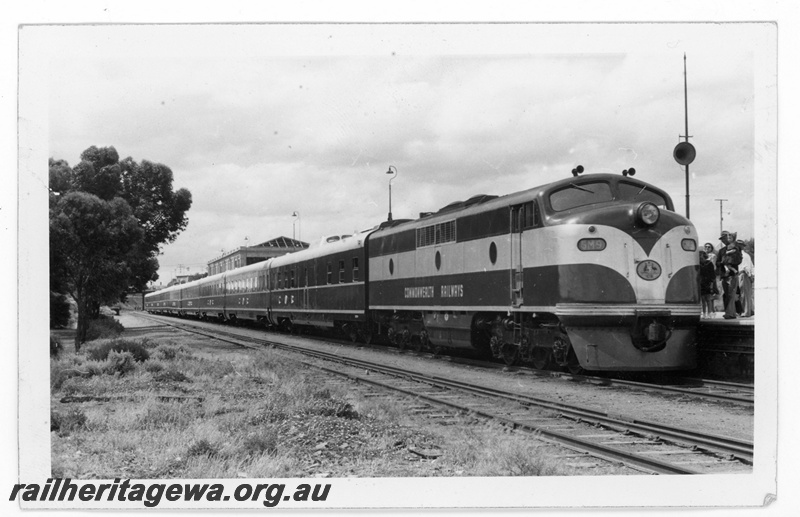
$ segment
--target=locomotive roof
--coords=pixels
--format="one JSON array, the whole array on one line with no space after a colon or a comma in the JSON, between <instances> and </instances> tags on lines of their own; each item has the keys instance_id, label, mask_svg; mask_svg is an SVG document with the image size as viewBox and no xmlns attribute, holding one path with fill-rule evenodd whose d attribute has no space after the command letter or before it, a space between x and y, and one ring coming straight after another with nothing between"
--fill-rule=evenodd
<instances>
[{"instance_id":1,"label":"locomotive roof","mask_svg":"<svg viewBox=\"0 0 800 517\"><path fill-rule=\"evenodd\" d=\"M607 181L615 184L620 181L637 183L669 198L668 194L661 189L641 180L632 177L617 174L599 173L564 178L560 180L502 196L476 195L463 202L454 202L447 205L438 211L413 220L409 220L400 224L380 228L374 232L385 235L406 230L411 227L426 226L432 223L445 221L506 206L521 204L531 200L544 197L551 192L573 184L578 185L598 181Z\"/></svg>"}]
</instances>

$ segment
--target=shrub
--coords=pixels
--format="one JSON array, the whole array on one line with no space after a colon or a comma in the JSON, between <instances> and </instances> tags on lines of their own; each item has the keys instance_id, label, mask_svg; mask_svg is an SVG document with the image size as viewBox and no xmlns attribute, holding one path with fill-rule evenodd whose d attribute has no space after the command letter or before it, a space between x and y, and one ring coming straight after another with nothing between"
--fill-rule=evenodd
<instances>
[{"instance_id":1,"label":"shrub","mask_svg":"<svg viewBox=\"0 0 800 517\"><path fill-rule=\"evenodd\" d=\"M144 367L146 371L152 374L158 373L164 370L164 366L161 362L157 361L150 360L146 362Z\"/></svg>"},{"instance_id":2,"label":"shrub","mask_svg":"<svg viewBox=\"0 0 800 517\"><path fill-rule=\"evenodd\" d=\"M243 445L242 452L249 456L258 456L267 453L271 454L277 451L278 438L276 429L265 429L249 435L245 439Z\"/></svg>"},{"instance_id":3,"label":"shrub","mask_svg":"<svg viewBox=\"0 0 800 517\"><path fill-rule=\"evenodd\" d=\"M107 363L103 369L103 373L122 376L134 370L135 369L134 356L129 352L119 352L112 350L108 353Z\"/></svg>"},{"instance_id":4,"label":"shrub","mask_svg":"<svg viewBox=\"0 0 800 517\"><path fill-rule=\"evenodd\" d=\"M85 429L86 427L87 417L80 408L74 408L64 413L53 411L51 411L51 431L56 431L59 435L64 436L68 435L74 431Z\"/></svg>"},{"instance_id":5,"label":"shrub","mask_svg":"<svg viewBox=\"0 0 800 517\"><path fill-rule=\"evenodd\" d=\"M112 317L102 315L97 318L89 321L86 336L86 341L91 341L99 339L114 338L119 336L125 327Z\"/></svg>"},{"instance_id":6,"label":"shrub","mask_svg":"<svg viewBox=\"0 0 800 517\"><path fill-rule=\"evenodd\" d=\"M161 344L155 348L154 355L159 359L170 361L175 359L181 356L187 356L188 351L183 345L177 346L173 345Z\"/></svg>"},{"instance_id":7,"label":"shrub","mask_svg":"<svg viewBox=\"0 0 800 517\"><path fill-rule=\"evenodd\" d=\"M99 365L90 363L85 363L83 358L79 356L71 356L66 358L58 360L51 360L50 369L50 378L51 390L56 390L61 389L70 378L77 377L87 378L104 373Z\"/></svg>"},{"instance_id":8,"label":"shrub","mask_svg":"<svg viewBox=\"0 0 800 517\"><path fill-rule=\"evenodd\" d=\"M125 339L116 339L104 343L95 345L84 350L87 356L90 360L97 361L104 361L109 358L109 353L113 351L118 353L123 352L129 352L137 362L143 362L149 359L150 355L142 343Z\"/></svg>"},{"instance_id":9,"label":"shrub","mask_svg":"<svg viewBox=\"0 0 800 517\"><path fill-rule=\"evenodd\" d=\"M219 456L220 450L218 446L211 443L205 439L201 439L190 446L187 452L187 456L203 456L210 457Z\"/></svg>"}]
</instances>

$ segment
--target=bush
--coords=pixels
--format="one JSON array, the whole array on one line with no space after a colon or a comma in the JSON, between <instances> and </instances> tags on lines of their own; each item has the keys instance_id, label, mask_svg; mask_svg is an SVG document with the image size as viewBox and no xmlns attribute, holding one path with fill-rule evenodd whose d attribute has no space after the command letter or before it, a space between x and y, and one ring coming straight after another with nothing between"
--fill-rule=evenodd
<instances>
[{"instance_id":1,"label":"bush","mask_svg":"<svg viewBox=\"0 0 800 517\"><path fill-rule=\"evenodd\" d=\"M220 452L219 447L211 443L205 439L201 439L190 446L187 452L187 456L200 456L213 457L218 456Z\"/></svg>"},{"instance_id":2,"label":"bush","mask_svg":"<svg viewBox=\"0 0 800 517\"><path fill-rule=\"evenodd\" d=\"M188 351L183 345L178 346L163 344L161 344L155 348L154 355L159 359L165 360L169 361L174 360L180 356L186 356Z\"/></svg>"},{"instance_id":3,"label":"bush","mask_svg":"<svg viewBox=\"0 0 800 517\"><path fill-rule=\"evenodd\" d=\"M152 374L158 373L164 370L164 365L158 361L148 360L144 367L146 371Z\"/></svg>"},{"instance_id":4,"label":"bush","mask_svg":"<svg viewBox=\"0 0 800 517\"><path fill-rule=\"evenodd\" d=\"M124 326L112 317L104 316L101 315L97 318L89 321L86 336L86 341L91 341L99 339L105 339L118 337L124 329Z\"/></svg>"},{"instance_id":5,"label":"bush","mask_svg":"<svg viewBox=\"0 0 800 517\"><path fill-rule=\"evenodd\" d=\"M278 441L277 432L273 429L267 429L247 436L244 441L242 451L245 455L252 456L258 456L267 453L271 454L276 452Z\"/></svg>"},{"instance_id":6,"label":"bush","mask_svg":"<svg viewBox=\"0 0 800 517\"><path fill-rule=\"evenodd\" d=\"M68 435L74 431L81 430L86 428L87 418L83 411L77 408L74 408L64 413L60 413L55 411L51 411L51 431L56 431L59 435L64 436Z\"/></svg>"},{"instance_id":7,"label":"bush","mask_svg":"<svg viewBox=\"0 0 800 517\"><path fill-rule=\"evenodd\" d=\"M111 351L119 353L124 352L130 353L135 361L140 362L146 361L150 356L143 343L124 339L118 339L95 345L85 349L86 356L91 360L96 361L103 361L107 360Z\"/></svg>"},{"instance_id":8,"label":"bush","mask_svg":"<svg viewBox=\"0 0 800 517\"><path fill-rule=\"evenodd\" d=\"M108 354L107 363L103 369L104 373L112 375L124 375L134 370L135 368L134 357L131 353L126 351L122 352L111 350Z\"/></svg>"}]
</instances>

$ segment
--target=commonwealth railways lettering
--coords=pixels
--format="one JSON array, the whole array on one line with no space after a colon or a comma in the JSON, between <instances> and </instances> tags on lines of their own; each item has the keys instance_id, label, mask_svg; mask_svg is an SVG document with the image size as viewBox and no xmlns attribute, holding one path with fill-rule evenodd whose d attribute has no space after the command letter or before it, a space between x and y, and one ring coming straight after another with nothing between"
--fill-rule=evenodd
<instances>
[{"instance_id":1,"label":"commonwealth railways lettering","mask_svg":"<svg viewBox=\"0 0 800 517\"><path fill-rule=\"evenodd\" d=\"M435 291L434 286L422 286L420 287L408 287L404 288L404 296L406 299L415 298L434 298ZM463 285L459 284L455 285L443 285L439 286L439 296L443 298L448 298L463 297Z\"/></svg>"},{"instance_id":2,"label":"commonwealth railways lettering","mask_svg":"<svg viewBox=\"0 0 800 517\"><path fill-rule=\"evenodd\" d=\"M404 289L404 296L406 299L411 298L434 298L434 286L423 286L421 287L408 287Z\"/></svg>"}]
</instances>

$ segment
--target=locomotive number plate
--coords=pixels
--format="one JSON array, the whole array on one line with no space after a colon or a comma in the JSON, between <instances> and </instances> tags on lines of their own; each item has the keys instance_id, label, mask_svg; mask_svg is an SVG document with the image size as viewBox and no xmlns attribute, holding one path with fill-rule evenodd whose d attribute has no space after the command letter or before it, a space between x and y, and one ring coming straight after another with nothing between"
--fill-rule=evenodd
<instances>
[{"instance_id":1,"label":"locomotive number plate","mask_svg":"<svg viewBox=\"0 0 800 517\"><path fill-rule=\"evenodd\" d=\"M657 279L661 275L662 269L660 265L656 262L652 260L646 260L641 262L637 266L637 273L642 279L650 281Z\"/></svg>"}]
</instances>

